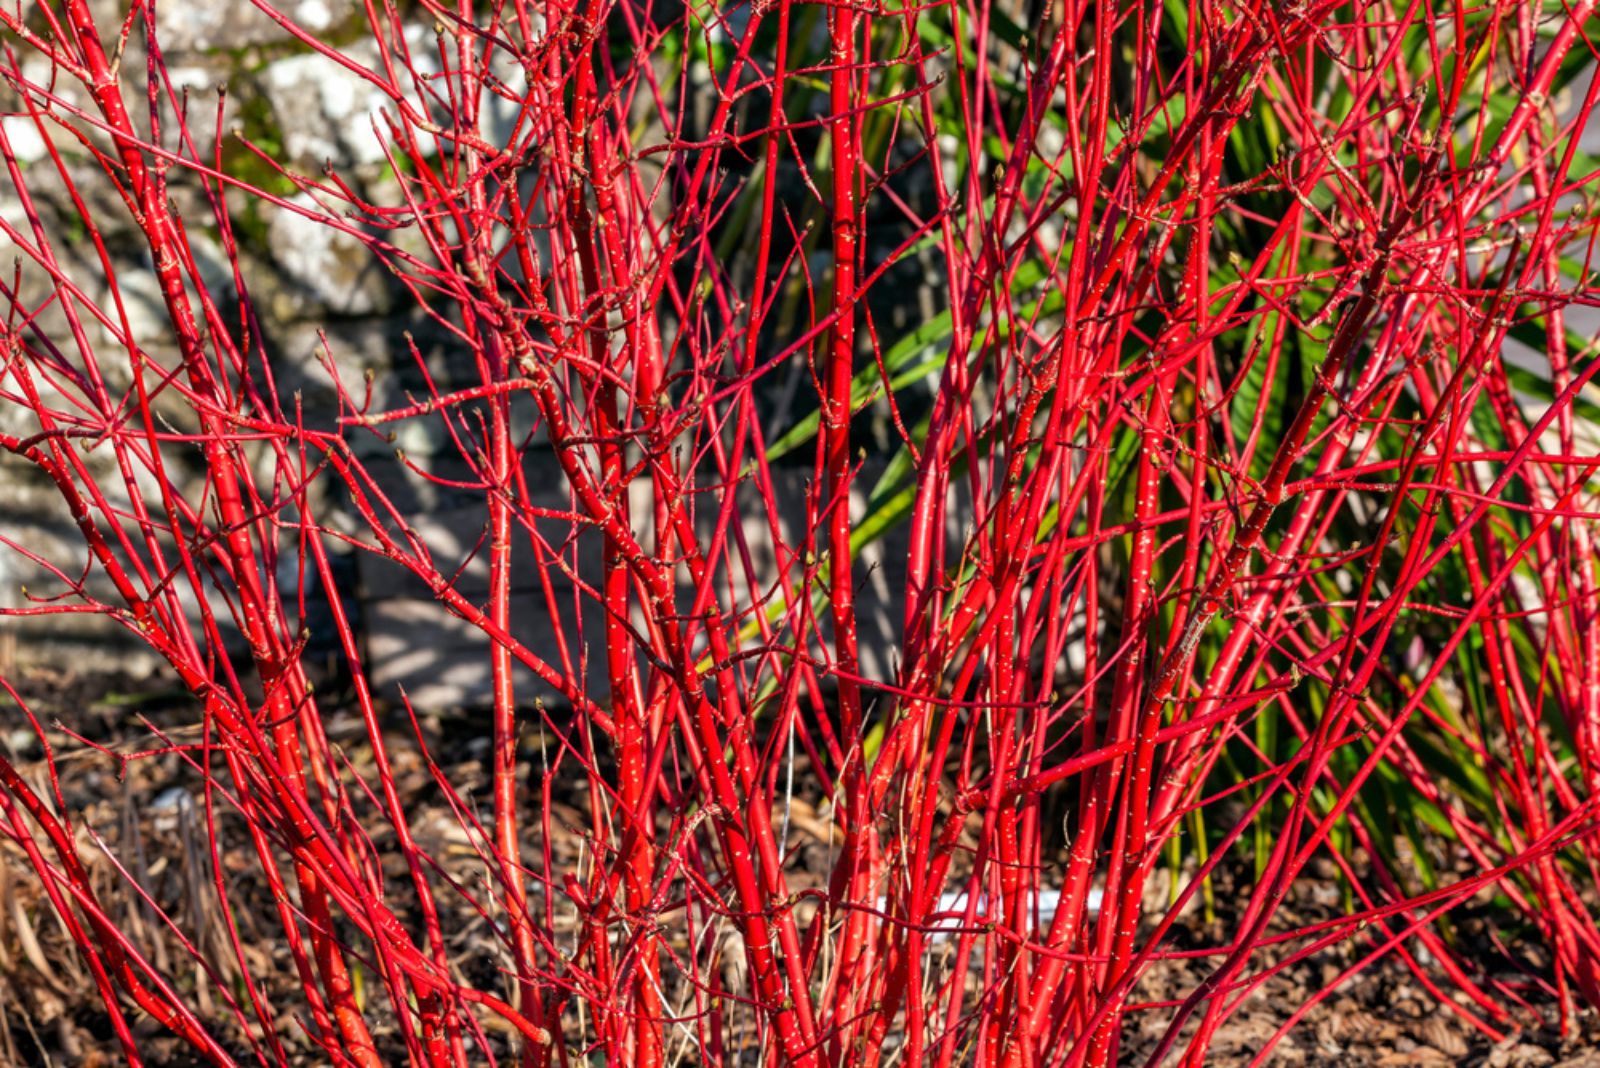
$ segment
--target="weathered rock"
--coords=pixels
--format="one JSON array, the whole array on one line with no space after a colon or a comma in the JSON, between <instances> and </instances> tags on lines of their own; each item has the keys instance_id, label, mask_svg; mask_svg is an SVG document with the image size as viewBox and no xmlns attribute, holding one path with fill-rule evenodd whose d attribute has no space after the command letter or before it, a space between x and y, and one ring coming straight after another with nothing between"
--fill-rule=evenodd
<instances>
[{"instance_id":1,"label":"weathered rock","mask_svg":"<svg viewBox=\"0 0 1600 1068\"><path fill-rule=\"evenodd\" d=\"M226 0L222 2L204 2L200 0L156 3L158 39L166 53L234 53L251 47L293 41L291 34L273 18L248 0ZM300 27L312 33L325 33L350 20L357 10L353 0L281 0L282 13Z\"/></svg>"},{"instance_id":2,"label":"weathered rock","mask_svg":"<svg viewBox=\"0 0 1600 1068\"><path fill-rule=\"evenodd\" d=\"M383 163L386 158L378 129L383 129L382 111L393 103L381 90L347 68L322 55L314 53L290 57L271 64L261 75L261 82L283 135L283 146L290 160L315 167L328 160L338 165ZM352 56L360 62L362 49L351 48Z\"/></svg>"},{"instance_id":3,"label":"weathered rock","mask_svg":"<svg viewBox=\"0 0 1600 1068\"><path fill-rule=\"evenodd\" d=\"M21 164L25 166L46 158L48 153L45 139L34 120L28 116L7 116L0 119L0 131L4 137L4 142L11 155Z\"/></svg>"},{"instance_id":4,"label":"weathered rock","mask_svg":"<svg viewBox=\"0 0 1600 1068\"><path fill-rule=\"evenodd\" d=\"M292 284L278 293L282 300L269 309L275 317L286 320L329 314L345 317L381 315L389 310L389 275L357 236L341 231L293 211L275 208L271 213L266 236L273 263L281 277ZM290 201L313 212L320 212L314 200L301 194Z\"/></svg>"}]
</instances>

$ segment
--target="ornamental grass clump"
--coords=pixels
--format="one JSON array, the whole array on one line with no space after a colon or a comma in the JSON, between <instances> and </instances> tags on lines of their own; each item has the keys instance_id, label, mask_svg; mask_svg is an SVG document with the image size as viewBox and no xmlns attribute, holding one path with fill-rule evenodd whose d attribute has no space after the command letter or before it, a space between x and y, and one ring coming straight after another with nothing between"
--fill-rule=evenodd
<instances>
[{"instance_id":1,"label":"ornamental grass clump","mask_svg":"<svg viewBox=\"0 0 1600 1068\"><path fill-rule=\"evenodd\" d=\"M1331 0L882 4L368 0L335 32L262 0L235 12L277 23L276 55L311 61L372 105L326 141L369 145L368 159L299 159L248 80L204 93L165 51L157 0L4 3L1 237L16 259L0 282L0 435L8 476L48 488L65 537L5 537L8 574L32 576L8 618L96 616L148 652L184 696L187 721L134 718L109 742L68 713L40 715L12 684L8 725L36 733L34 757L0 756L3 851L98 993L107 1050L142 1064L159 1034L212 1064L1203 1065L1234 1014L1277 979L1315 963L1322 978L1283 1004L1256 1062L1357 972L1383 961L1486 1043L1600 1005L1600 596L1596 589L1596 198L1594 1L1462 5ZM377 313L400 325L368 364L344 349L336 315L284 344L268 230L277 225L357 255ZM437 625L460 637L485 710L419 707L374 650L350 570L425 591L411 651L426 655ZM183 900L153 892L137 834L95 825L74 779L150 766L193 803ZM487 741L470 783L441 747L472 733Z\"/></svg>"}]
</instances>

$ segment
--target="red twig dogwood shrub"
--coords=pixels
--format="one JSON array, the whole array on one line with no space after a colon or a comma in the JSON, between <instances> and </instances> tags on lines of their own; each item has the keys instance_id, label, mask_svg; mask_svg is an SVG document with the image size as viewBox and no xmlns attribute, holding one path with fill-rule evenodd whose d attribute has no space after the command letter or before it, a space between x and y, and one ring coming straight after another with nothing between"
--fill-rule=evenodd
<instances>
[{"instance_id":1,"label":"red twig dogwood shrub","mask_svg":"<svg viewBox=\"0 0 1600 1068\"><path fill-rule=\"evenodd\" d=\"M154 1022L213 1064L1060 1065L1204 1061L1229 1016L1276 975L1311 958L1340 961L1335 982L1278 1011L1279 1038L1346 977L1385 956L1484 1037L1600 999L1596 821L1600 795L1600 651L1592 323L1597 159L1583 141L1596 96L1594 2L1322 0L678 4L667 0L367 0L346 32L314 32L264 0L243 4L378 102L352 136L377 146L368 169L300 167L233 94L190 93L162 51L160 1L4 0L4 235L17 264L0 285L0 447L47 482L76 531L67 549L7 539L13 565L42 573L11 617L101 615L157 654L195 701L197 730L92 753L119 766L175 757L196 797L224 939L207 941L153 897L69 800L77 727L11 711L39 733L46 779L0 759L0 829L77 949L130 1064ZM355 594L335 566L352 553L425 585L440 617L471 633L488 683L487 797L451 781L403 690L376 684ZM362 248L412 322L388 364L360 377L328 342L294 389L253 297L263 216ZM1541 955L1529 981L1510 980L1449 917L1468 902ZM465 868L427 844L400 768L425 768L470 859ZM443 543L408 487L449 493L479 519L468 544ZM323 598L348 696L321 687L310 650L310 597ZM587 798L576 859L557 856L553 789L566 775ZM1345 904L1320 920L1281 907L1321 879ZM240 871L270 887L272 912L241 924ZM489 967L467 967L456 935L487 918ZM117 918L128 895L156 913L155 935L133 936ZM794 802L807 789L827 802L802 830ZM393 451L412 434L443 443L431 457ZM821 871L801 864L802 839L826 846Z\"/></svg>"}]
</instances>

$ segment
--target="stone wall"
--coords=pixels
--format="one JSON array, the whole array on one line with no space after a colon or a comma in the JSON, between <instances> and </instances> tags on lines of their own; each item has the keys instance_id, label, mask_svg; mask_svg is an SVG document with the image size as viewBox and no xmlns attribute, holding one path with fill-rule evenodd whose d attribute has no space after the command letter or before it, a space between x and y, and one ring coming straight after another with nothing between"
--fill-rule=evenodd
<instances>
[{"instance_id":1,"label":"stone wall","mask_svg":"<svg viewBox=\"0 0 1600 1068\"><path fill-rule=\"evenodd\" d=\"M372 372L375 409L401 404L424 384L407 349L413 342L447 390L452 366L463 366L447 335L421 316L361 243L234 188L227 204L264 357L282 396L297 396L309 424L326 425L336 412L330 369L356 388ZM215 108L223 108L221 129L239 131L302 174L318 173L326 162L374 202L396 201L396 188L377 129L385 99L358 75L309 49L246 0L157 0L159 38L174 91L188 94L195 131L211 130ZM422 583L382 557L352 552L336 559L347 602L356 608L371 674L381 696L393 701L402 689L422 708L478 705L487 699L487 643L480 634L446 614ZM404 510L447 573L472 556L486 525L481 503L413 475L392 453L397 445L411 464L447 478L463 469L462 461L422 423L402 423L394 445L375 435L355 435L380 485ZM32 596L52 594L62 587L28 552L75 575L87 560L82 541L50 482L30 465L0 454L0 533L13 547L0 550L0 597L19 604L24 584ZM160 358L171 359L174 344L143 244L89 161L68 144L62 151L101 220L134 340ZM0 659L125 667L137 671L155 664L150 652L128 633L102 616L69 614L0 621ZM0 124L52 235L71 260L68 271L101 307L110 305L105 273L88 244L68 238L78 224L38 131L12 98L0 92ZM905 542L893 535L865 553L859 571L864 667L872 674L889 672L883 656L898 629L904 581ZM239 300L233 272L197 184L174 169L171 192L190 226L190 241L208 288L219 301ZM352 0L288 0L284 13L325 40L341 43L356 61L373 61L361 7ZM545 600L525 545L519 547L513 628L549 661L559 660ZM306 196L229 138L221 148L229 171L278 195L304 203ZM801 449L803 467L776 470L783 526L792 533L802 525L809 452ZM568 508L567 490L551 457L533 450L526 467L538 506ZM928 286L904 288L879 319L886 331L902 331L936 309ZM745 493L742 520L763 587L775 581L772 553L754 493ZM310 596L315 651L333 657L332 640L314 588ZM486 566L474 558L463 569L459 586L475 600L487 593ZM174 450L178 481L198 497L199 456ZM0 216L26 232L25 212L17 191L0 187ZM29 412L0 403L0 428L31 434ZM579 548L580 576L593 580L598 566L599 539L588 539ZM569 636L599 635L601 620L592 609L585 619L560 621ZM45 304L46 280L35 270L24 277L24 304ZM779 401L792 400L804 370L797 367L772 382ZM109 487L121 486L112 462L102 449L87 458ZM325 517L348 519L347 503L335 493L317 502ZM125 76L145 69L137 35L123 61ZM595 655L589 683L596 696L604 697L603 656ZM571 612L571 582L556 573L556 602ZM503 101L485 98L491 123L509 119ZM66 323L46 316L47 335L65 340ZM418 26L417 55L427 56L432 32ZM176 405L165 415L181 426L191 414ZM640 493L635 515L648 516L648 498ZM126 3L102 0L107 13L124 11ZM90 591L114 603L113 591L93 585ZM44 79L47 71L24 67L29 79ZM126 361L113 349L108 366Z\"/></svg>"}]
</instances>

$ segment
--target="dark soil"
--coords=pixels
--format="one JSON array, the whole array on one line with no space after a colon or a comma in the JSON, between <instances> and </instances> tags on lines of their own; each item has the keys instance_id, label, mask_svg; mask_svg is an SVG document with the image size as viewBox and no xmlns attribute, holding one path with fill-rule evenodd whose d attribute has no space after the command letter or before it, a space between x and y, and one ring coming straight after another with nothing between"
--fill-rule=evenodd
<instances>
[{"instance_id":1,"label":"dark soil","mask_svg":"<svg viewBox=\"0 0 1600 1068\"><path fill-rule=\"evenodd\" d=\"M71 674L32 669L10 679L45 728L56 755L63 798L79 828L80 852L92 869L100 900L179 990L193 991L202 1015L217 1020L225 1013L189 958L94 843L97 835L213 962L234 957L213 889L197 774L172 753L122 762L94 745L126 755L158 746L151 723L176 743L200 740L194 701L164 677L136 678L111 672ZM1509 1036L1497 1043L1465 1023L1392 954L1333 990L1276 1044L1271 1064L1600 1068L1600 1015L1582 1012L1570 1019L1564 1036L1533 950L1511 961L1504 948L1482 938L1481 960L1462 954L1521 993L1532 1011L1499 1028ZM0 836L0 1065L96 1066L122 1063L89 974L51 909L19 847ZM1369 947L1349 941L1279 971L1256 989L1224 1025L1208 1062L1220 1066L1247 1065L1296 1008L1328 988ZM247 853L240 821L218 807L221 855L244 953L272 1002L286 1006L303 1005L285 952L276 940L272 900ZM393 752L399 785L421 845L465 879L477 878L478 860L419 758L413 738L397 736ZM1141 1065L1154 1049L1178 1000L1200 983L1216 956L1161 961L1143 978L1135 996L1145 1009L1130 1014L1120 1059ZM445 776L465 797L486 797L487 724L466 718L423 725ZM457 965L478 982L495 985L499 966L488 920L463 908L444 923ZM48 771L39 739L14 703L0 694L0 750L46 795ZM576 775L553 784L552 850L558 868L576 860L586 819L586 796ZM1299 884L1276 923L1286 929L1343 915L1345 891L1330 868L1324 881ZM798 883L823 882L828 861L827 830L810 805L799 803L790 830ZM1216 886L1216 914L1210 923L1194 908L1172 935L1173 949L1208 950L1224 945L1230 926L1230 875L1224 871ZM182 1043L146 1021L136 1024L146 1064L159 1068L200 1064ZM359 771L370 760L354 715L334 715L328 732ZM287 1007L277 1025L295 1064L326 1064ZM403 883L404 870L385 827L369 830L388 878ZM1455 917L1454 936L1471 946L1479 927L1468 905ZM403 1063L399 1041L376 1012L376 1034ZM254 1060L241 1045L240 1062ZM401 735L411 728L395 716Z\"/></svg>"}]
</instances>

